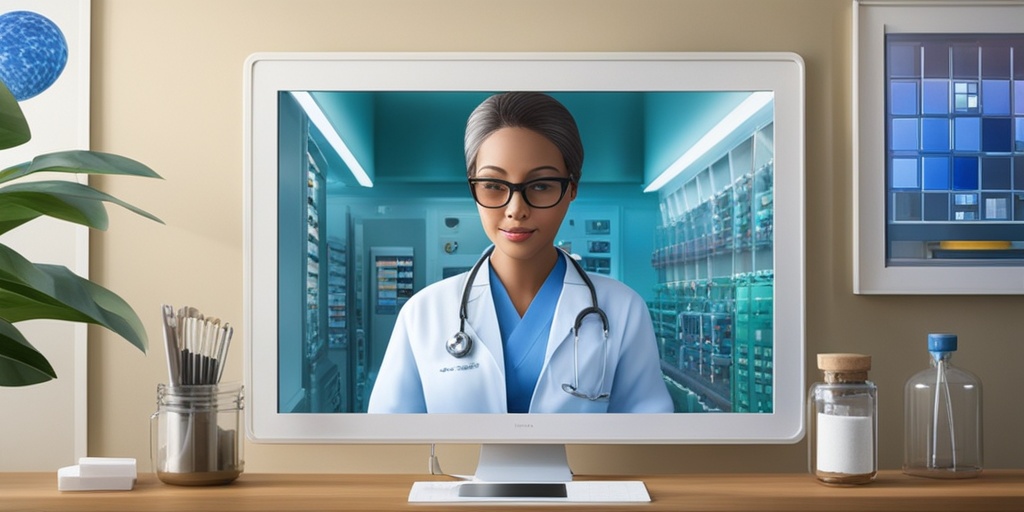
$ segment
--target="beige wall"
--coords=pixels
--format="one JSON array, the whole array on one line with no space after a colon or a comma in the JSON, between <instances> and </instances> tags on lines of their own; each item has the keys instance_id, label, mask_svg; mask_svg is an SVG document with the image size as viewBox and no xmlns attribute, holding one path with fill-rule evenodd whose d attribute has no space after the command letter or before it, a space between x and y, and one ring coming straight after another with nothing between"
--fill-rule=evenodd
<instances>
[{"instance_id":1,"label":"beige wall","mask_svg":"<svg viewBox=\"0 0 1024 512\"><path fill-rule=\"evenodd\" d=\"M142 314L154 348L147 357L107 332L93 329L89 360L89 443L91 456L134 456L148 468L148 418L155 408L155 385L167 377L160 348L159 304L192 305L240 325L242 320L242 63L256 51L793 51L804 57L807 69L807 313L808 383L818 379L812 355L829 351L858 351L874 355L872 376L880 388L880 458L883 468L898 468L902 455L902 384L909 375L926 364L923 345L926 332L942 330L961 334L959 362L983 375L986 387L986 457L989 467L1022 467L1024 420L1018 398L1024 386L1024 346L1017 340L1024 324L1021 297L865 297L852 295L850 94L851 10L850 0L641 0L492 0L363 0L299 1L93 0L92 140L94 149L125 154L149 163L167 180L97 179L102 188L161 216L167 225L160 226L119 211L112 212L111 232L93 237L92 276L124 296ZM805 443L781 446L655 446L571 447L570 458L576 472L801 471L805 466ZM428 450L423 446L290 446L247 444L247 471L424 472ZM470 472L475 461L475 446L439 447L447 472ZM225 379L241 379L241 347L234 351Z\"/></svg>"}]
</instances>

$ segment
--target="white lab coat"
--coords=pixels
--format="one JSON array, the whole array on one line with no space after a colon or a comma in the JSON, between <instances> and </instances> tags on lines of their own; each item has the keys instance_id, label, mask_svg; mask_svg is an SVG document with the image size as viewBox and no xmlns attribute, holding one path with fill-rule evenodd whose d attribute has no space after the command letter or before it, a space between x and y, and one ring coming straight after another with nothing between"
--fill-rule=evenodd
<instances>
[{"instance_id":1,"label":"white lab coat","mask_svg":"<svg viewBox=\"0 0 1024 512\"><path fill-rule=\"evenodd\" d=\"M372 413L507 413L503 350L497 319L489 285L488 261L477 274L469 295L465 331L473 340L473 348L467 356L457 359L446 351L446 341L459 331L459 308L468 272L433 284L413 296L401 309L370 398L368 410ZM589 289L571 263L567 262L563 288L556 307L543 364L530 406L530 413L638 412L649 413L672 412L673 406L661 374L659 358L650 315L645 303L637 293L622 283L604 276L590 275L597 292L598 303L608 316L609 333L606 359L599 316L594 313L586 317L580 330L579 351L579 390L589 394L606 391L611 397L600 402L570 395L561 388L563 383L573 384L573 325L579 312L592 305ZM607 365L605 383L600 382L601 364Z\"/></svg>"}]
</instances>

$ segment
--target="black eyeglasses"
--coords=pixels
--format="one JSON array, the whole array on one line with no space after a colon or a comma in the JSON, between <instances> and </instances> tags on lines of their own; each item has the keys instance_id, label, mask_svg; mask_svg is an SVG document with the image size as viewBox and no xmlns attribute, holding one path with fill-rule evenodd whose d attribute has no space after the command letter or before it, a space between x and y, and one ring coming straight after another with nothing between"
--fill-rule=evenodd
<instances>
[{"instance_id":1,"label":"black eyeglasses","mask_svg":"<svg viewBox=\"0 0 1024 512\"><path fill-rule=\"evenodd\" d=\"M558 204L564 196L569 184L573 180L569 178L551 177L531 180L523 183L514 184L503 180L491 178L469 178L469 185L474 198L479 205L485 208L500 208L506 206L510 201L514 192L520 192L527 205L534 208L550 208Z\"/></svg>"}]
</instances>

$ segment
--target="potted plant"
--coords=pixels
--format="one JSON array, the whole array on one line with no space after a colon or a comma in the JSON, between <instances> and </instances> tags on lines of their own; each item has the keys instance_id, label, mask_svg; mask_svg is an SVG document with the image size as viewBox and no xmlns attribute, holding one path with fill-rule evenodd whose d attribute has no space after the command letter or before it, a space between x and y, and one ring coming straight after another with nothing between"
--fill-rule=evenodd
<instances>
[{"instance_id":1,"label":"potted plant","mask_svg":"<svg viewBox=\"0 0 1024 512\"><path fill-rule=\"evenodd\" d=\"M64 266L32 263L8 246L0 243L0 386L22 386L35 384L56 378L55 372L43 354L36 350L15 326L17 322L35 319L48 319L96 324L115 332L144 352L147 348L147 337L139 317L124 300L109 290L75 274ZM0 235L41 216L48 216L105 231L108 221L104 202L117 204L133 212L161 223L155 216L85 184L64 180L19 180L26 176L42 172L160 177L152 169L136 161L118 155L89 151L73 150L39 155L30 162L0 170ZM0 81L0 151L23 144L32 138L28 124L16 99L5 85Z\"/></svg>"}]
</instances>

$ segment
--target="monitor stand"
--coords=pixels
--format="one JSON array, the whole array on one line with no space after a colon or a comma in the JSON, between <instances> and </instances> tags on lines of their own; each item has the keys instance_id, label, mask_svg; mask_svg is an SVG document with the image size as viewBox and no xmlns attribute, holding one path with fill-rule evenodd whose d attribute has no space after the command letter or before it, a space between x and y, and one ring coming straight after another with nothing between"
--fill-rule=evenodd
<instances>
[{"instance_id":1,"label":"monitor stand","mask_svg":"<svg viewBox=\"0 0 1024 512\"><path fill-rule=\"evenodd\" d=\"M477 472L471 481L443 482L415 482L409 496L409 502L476 502L487 501L522 502L613 503L626 503L649 502L650 497L642 481L610 481L604 480L574 481L568 462L564 445L539 445L483 444L480 450Z\"/></svg>"},{"instance_id":2,"label":"monitor stand","mask_svg":"<svg viewBox=\"0 0 1024 512\"><path fill-rule=\"evenodd\" d=\"M563 484L572 481L573 477L568 462L564 445L530 444L526 445L504 444L483 444L480 449L477 469L474 480L480 482L509 482L526 481Z\"/></svg>"}]
</instances>

